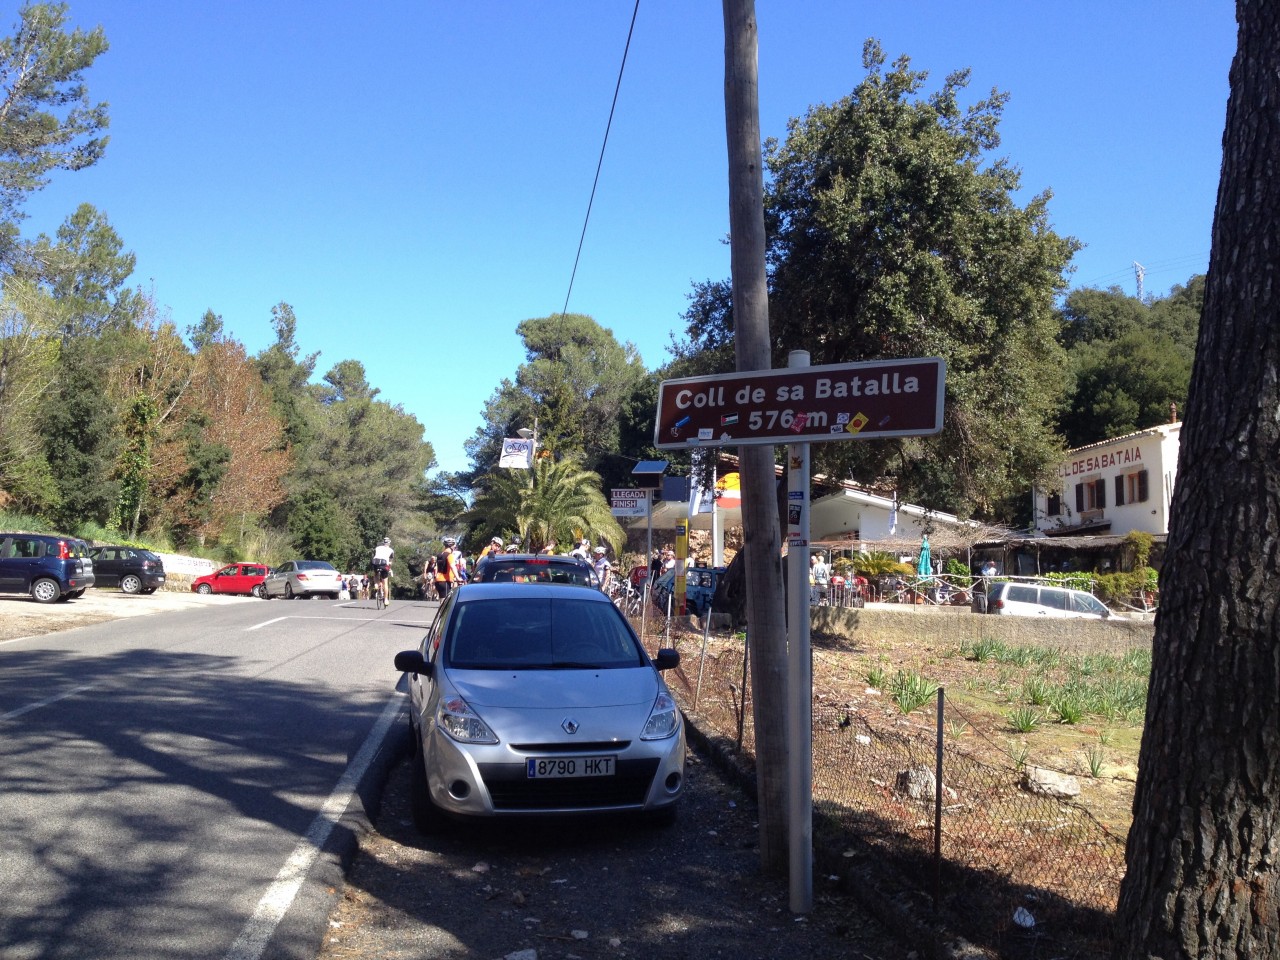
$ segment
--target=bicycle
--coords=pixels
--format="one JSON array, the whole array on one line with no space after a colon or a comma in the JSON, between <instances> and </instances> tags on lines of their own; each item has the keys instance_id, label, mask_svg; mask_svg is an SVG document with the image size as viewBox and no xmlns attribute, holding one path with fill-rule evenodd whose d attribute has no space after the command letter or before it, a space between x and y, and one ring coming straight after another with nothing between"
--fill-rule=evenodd
<instances>
[{"instance_id":1,"label":"bicycle","mask_svg":"<svg viewBox=\"0 0 1280 960\"><path fill-rule=\"evenodd\" d=\"M385 608L387 604L387 589L389 582L387 568L375 568L371 586L371 592L375 600L376 609L381 610Z\"/></svg>"}]
</instances>

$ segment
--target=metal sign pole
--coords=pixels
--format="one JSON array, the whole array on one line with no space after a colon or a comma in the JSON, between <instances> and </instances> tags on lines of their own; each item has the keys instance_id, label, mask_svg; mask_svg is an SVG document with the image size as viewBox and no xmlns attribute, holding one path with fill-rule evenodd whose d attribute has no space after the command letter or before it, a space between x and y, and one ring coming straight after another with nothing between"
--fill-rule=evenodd
<instances>
[{"instance_id":1,"label":"metal sign pole","mask_svg":"<svg viewBox=\"0 0 1280 960\"><path fill-rule=\"evenodd\" d=\"M788 665L787 708L790 907L794 913L810 913L813 907L812 792L812 670L810 646L810 598L809 575L810 511L810 443L802 442L788 445ZM810 355L807 351L792 351L789 356L789 367L808 367Z\"/></svg>"}]
</instances>

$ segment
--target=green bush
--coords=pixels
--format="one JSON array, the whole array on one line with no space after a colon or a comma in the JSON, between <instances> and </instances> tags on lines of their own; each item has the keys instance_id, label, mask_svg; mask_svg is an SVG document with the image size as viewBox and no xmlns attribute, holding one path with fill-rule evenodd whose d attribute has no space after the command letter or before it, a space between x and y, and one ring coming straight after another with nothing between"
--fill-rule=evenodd
<instances>
[{"instance_id":1,"label":"green bush","mask_svg":"<svg viewBox=\"0 0 1280 960\"><path fill-rule=\"evenodd\" d=\"M942 572L955 584L964 588L971 586L973 579L970 568L964 562L952 557L947 559Z\"/></svg>"},{"instance_id":2,"label":"green bush","mask_svg":"<svg viewBox=\"0 0 1280 960\"><path fill-rule=\"evenodd\" d=\"M912 576L915 571L910 564L899 562L895 556L885 551L872 551L858 554L853 558L853 565L857 572L867 577L895 575L900 576Z\"/></svg>"}]
</instances>

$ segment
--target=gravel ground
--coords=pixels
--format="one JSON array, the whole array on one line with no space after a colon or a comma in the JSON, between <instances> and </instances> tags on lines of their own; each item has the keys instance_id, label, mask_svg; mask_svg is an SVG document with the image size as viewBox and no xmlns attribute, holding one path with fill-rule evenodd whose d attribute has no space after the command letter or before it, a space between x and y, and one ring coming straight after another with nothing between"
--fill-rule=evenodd
<instances>
[{"instance_id":1,"label":"gravel ground","mask_svg":"<svg viewBox=\"0 0 1280 960\"><path fill-rule=\"evenodd\" d=\"M263 603L252 598L213 595L205 596L191 592L160 590L153 594L126 594L116 589L94 587L79 598L51 604L38 603L25 594L0 594L0 641L39 635L116 619L169 611L239 603Z\"/></svg>"},{"instance_id":2,"label":"gravel ground","mask_svg":"<svg viewBox=\"0 0 1280 960\"><path fill-rule=\"evenodd\" d=\"M424 838L414 830L408 810L408 756L393 768L372 830L365 835L331 917L318 960L388 960L411 957L438 960L561 960L632 957L647 960L798 957L819 960L909 960L924 953L900 942L825 876L816 879L814 913L799 919L788 908L788 881L760 875L753 801L724 779L711 762L691 750L685 794L676 826L663 828L627 820L452 825L438 837Z\"/></svg>"}]
</instances>

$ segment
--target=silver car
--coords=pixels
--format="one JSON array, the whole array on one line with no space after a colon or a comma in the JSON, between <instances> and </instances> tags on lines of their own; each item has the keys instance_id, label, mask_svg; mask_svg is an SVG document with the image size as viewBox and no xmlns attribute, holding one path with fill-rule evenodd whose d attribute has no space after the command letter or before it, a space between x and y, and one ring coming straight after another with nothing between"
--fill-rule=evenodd
<instances>
[{"instance_id":1,"label":"silver car","mask_svg":"<svg viewBox=\"0 0 1280 960\"><path fill-rule=\"evenodd\" d=\"M333 599L338 599L342 583L340 573L328 562L312 560L294 560L285 562L268 574L263 583L264 595L268 598L278 596L288 599L304 597L327 596Z\"/></svg>"},{"instance_id":2,"label":"silver car","mask_svg":"<svg viewBox=\"0 0 1280 960\"><path fill-rule=\"evenodd\" d=\"M601 591L586 586L481 583L462 586L446 600L419 648L395 655L395 667L407 675L414 754L412 807L415 824L426 833L436 828L444 814L480 817L642 811L660 822L673 822L684 781L686 746L683 719L659 672L679 665L678 652L664 649L651 661L626 619Z\"/></svg>"}]
</instances>

